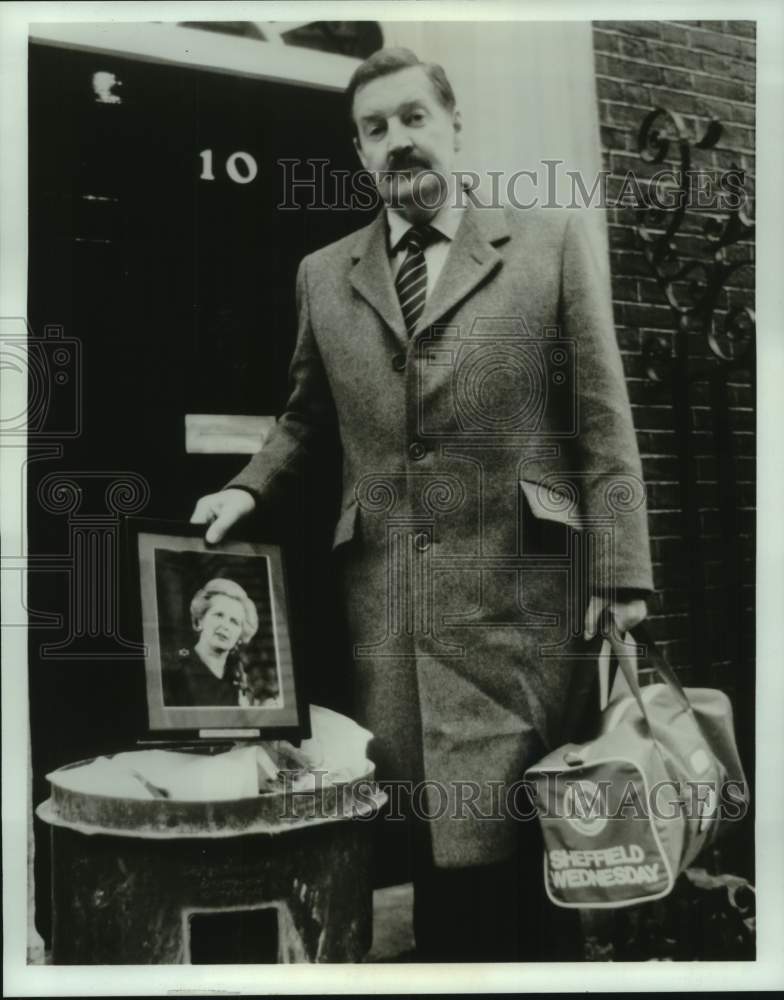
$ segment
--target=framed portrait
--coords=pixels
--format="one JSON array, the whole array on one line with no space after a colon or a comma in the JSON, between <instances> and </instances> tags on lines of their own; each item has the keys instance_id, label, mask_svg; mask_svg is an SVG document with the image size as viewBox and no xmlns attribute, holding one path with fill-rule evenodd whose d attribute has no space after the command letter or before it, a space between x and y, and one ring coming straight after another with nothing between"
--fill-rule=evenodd
<instances>
[{"instance_id":1,"label":"framed portrait","mask_svg":"<svg viewBox=\"0 0 784 1000\"><path fill-rule=\"evenodd\" d=\"M204 526L135 518L126 519L126 546L130 587L130 606L136 633L145 647L145 675L149 730L152 737L175 739L194 736L206 739L299 739L307 736L307 713L297 679L291 637L282 547L269 542L232 540L208 546L204 540Z\"/></svg>"}]
</instances>

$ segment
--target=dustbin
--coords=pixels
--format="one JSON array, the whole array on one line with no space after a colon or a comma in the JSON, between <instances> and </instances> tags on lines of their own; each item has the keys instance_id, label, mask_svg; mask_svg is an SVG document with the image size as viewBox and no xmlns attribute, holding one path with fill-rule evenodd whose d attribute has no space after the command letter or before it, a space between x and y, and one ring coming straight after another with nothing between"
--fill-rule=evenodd
<instances>
[{"instance_id":1,"label":"dustbin","mask_svg":"<svg viewBox=\"0 0 784 1000\"><path fill-rule=\"evenodd\" d=\"M321 777L312 793L293 795L289 790L218 801L190 801L159 797L143 799L74 787L74 770L92 762L81 762L48 774L52 795L36 812L51 828L52 866L52 960L54 964L201 964L224 963L361 962L372 941L372 831L370 822L385 799L373 785L373 765L368 762L348 779L332 783L329 774Z\"/></svg>"}]
</instances>

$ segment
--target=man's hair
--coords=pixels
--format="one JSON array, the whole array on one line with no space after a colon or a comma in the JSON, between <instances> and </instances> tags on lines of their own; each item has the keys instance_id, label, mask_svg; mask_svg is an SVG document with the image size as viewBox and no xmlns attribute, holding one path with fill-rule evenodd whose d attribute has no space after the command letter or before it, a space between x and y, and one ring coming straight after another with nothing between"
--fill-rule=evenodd
<instances>
[{"instance_id":1,"label":"man's hair","mask_svg":"<svg viewBox=\"0 0 784 1000\"><path fill-rule=\"evenodd\" d=\"M358 89L376 79L416 66L422 67L433 86L440 103L450 112L455 111L456 101L453 89L442 66L434 63L424 63L408 48L384 48L375 52L359 66L353 73L346 90L346 95L349 117L353 124L353 108L354 98Z\"/></svg>"}]
</instances>

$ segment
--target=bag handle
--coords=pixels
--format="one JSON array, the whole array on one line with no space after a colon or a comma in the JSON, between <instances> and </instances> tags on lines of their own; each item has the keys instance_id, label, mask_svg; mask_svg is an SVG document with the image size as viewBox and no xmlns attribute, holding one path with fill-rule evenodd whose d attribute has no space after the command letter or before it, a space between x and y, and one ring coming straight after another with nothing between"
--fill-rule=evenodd
<instances>
[{"instance_id":1,"label":"bag handle","mask_svg":"<svg viewBox=\"0 0 784 1000\"><path fill-rule=\"evenodd\" d=\"M644 644L646 648L645 659L652 663L660 675L665 681L669 687L676 691L684 705L690 705L688 698L678 676L670 665L666 661L654 639L647 624L643 620L634 629L634 633Z\"/></svg>"},{"instance_id":2,"label":"bag handle","mask_svg":"<svg viewBox=\"0 0 784 1000\"><path fill-rule=\"evenodd\" d=\"M637 703L650 731L654 731L643 699L638 677L638 656L636 644L628 645L619 634L616 623L609 609L604 610L600 624L600 631L604 639L608 641L622 671L627 684ZM691 705L677 676L664 659L644 622L635 627L634 633L626 633L633 639L639 638L645 646L645 659L651 662L668 687L675 693L684 710L691 712Z\"/></svg>"}]
</instances>

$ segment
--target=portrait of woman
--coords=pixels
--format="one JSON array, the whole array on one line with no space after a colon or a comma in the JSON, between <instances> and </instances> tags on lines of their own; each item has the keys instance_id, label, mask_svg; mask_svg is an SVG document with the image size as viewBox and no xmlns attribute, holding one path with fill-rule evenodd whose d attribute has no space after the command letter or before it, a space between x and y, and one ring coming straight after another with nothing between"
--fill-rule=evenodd
<instances>
[{"instance_id":1,"label":"portrait of woman","mask_svg":"<svg viewBox=\"0 0 784 1000\"><path fill-rule=\"evenodd\" d=\"M255 636L259 626L256 607L242 586L229 579L217 578L211 580L195 593L190 604L190 617L194 635L192 648L182 648L163 654L164 703L174 706L233 706L254 704L248 697L248 688L242 650Z\"/></svg>"},{"instance_id":2,"label":"portrait of woman","mask_svg":"<svg viewBox=\"0 0 784 1000\"><path fill-rule=\"evenodd\" d=\"M289 631L289 617L281 550L267 543L238 541L207 548L197 526L138 518L128 524L128 545L132 571L131 588L138 588L138 619L145 646L145 673L149 730L162 735L168 732L196 733L242 731L245 739L255 732L299 735L303 706L296 682Z\"/></svg>"}]
</instances>

